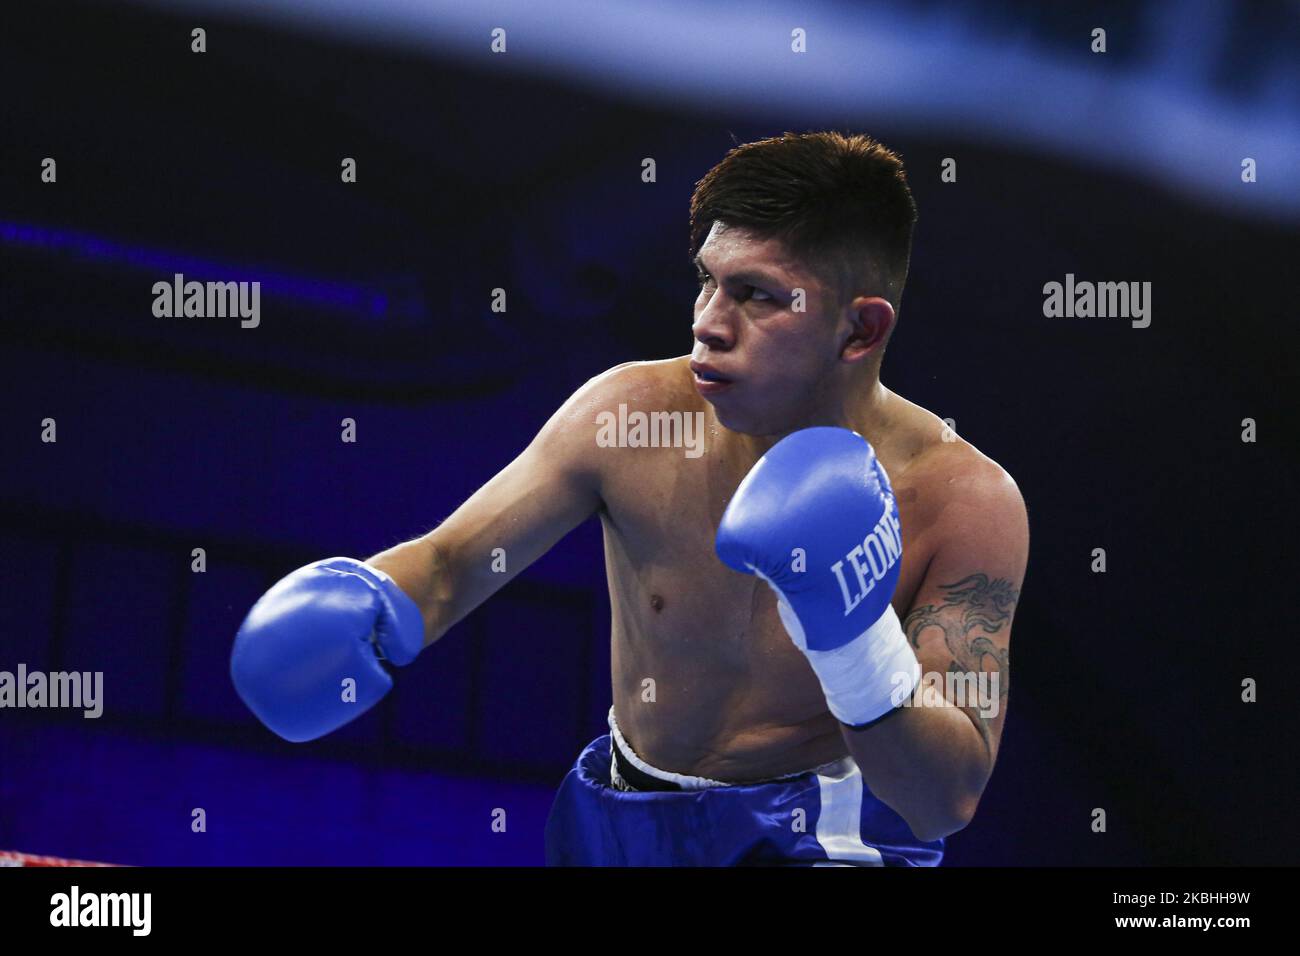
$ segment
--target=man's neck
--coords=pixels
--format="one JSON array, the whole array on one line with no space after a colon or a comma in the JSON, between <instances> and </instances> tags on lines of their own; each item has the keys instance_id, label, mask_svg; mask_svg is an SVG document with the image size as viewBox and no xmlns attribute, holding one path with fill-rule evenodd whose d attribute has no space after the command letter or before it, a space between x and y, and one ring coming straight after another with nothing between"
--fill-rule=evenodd
<instances>
[{"instance_id":1,"label":"man's neck","mask_svg":"<svg viewBox=\"0 0 1300 956\"><path fill-rule=\"evenodd\" d=\"M858 391L839 408L809 415L802 423L769 435L755 435L727 430L719 424L730 438L738 452L753 463L768 450L788 434L808 427L831 426L851 429L876 445L887 431L890 404L893 394L873 375L864 392Z\"/></svg>"}]
</instances>

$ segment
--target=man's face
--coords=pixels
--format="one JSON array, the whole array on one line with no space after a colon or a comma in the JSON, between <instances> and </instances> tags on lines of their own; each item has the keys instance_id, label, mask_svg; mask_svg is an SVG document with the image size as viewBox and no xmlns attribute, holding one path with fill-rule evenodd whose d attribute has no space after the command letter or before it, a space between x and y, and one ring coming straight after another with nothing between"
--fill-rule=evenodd
<instances>
[{"instance_id":1,"label":"man's face","mask_svg":"<svg viewBox=\"0 0 1300 956\"><path fill-rule=\"evenodd\" d=\"M720 422L729 429L755 435L781 434L814 423L826 423L827 414L833 415L844 381L839 372L841 349L851 330L847 315L841 315L831 290L801 264L792 259L778 239L760 239L746 229L715 223L695 262L701 273L702 286L694 306L692 369L696 388L714 407ZM795 311L797 290L803 289L802 311Z\"/></svg>"}]
</instances>

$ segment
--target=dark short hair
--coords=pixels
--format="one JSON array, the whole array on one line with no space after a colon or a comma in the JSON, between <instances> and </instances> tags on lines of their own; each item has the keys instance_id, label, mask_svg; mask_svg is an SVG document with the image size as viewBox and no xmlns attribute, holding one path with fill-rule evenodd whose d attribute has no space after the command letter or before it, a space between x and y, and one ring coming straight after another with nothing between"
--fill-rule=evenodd
<instances>
[{"instance_id":1,"label":"dark short hair","mask_svg":"<svg viewBox=\"0 0 1300 956\"><path fill-rule=\"evenodd\" d=\"M798 134L790 132L735 147L697 183L690 202L691 258L695 256L715 221L746 228L762 238L779 238L789 253L829 285L843 299L860 292L883 296L898 310L909 262L916 209L900 156L866 135L824 131Z\"/></svg>"}]
</instances>

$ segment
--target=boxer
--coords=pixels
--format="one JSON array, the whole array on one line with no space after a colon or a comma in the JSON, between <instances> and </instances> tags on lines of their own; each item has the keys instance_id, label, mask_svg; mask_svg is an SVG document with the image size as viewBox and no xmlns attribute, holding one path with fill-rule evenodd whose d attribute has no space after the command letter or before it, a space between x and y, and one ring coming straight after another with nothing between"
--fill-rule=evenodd
<instances>
[{"instance_id":1,"label":"boxer","mask_svg":"<svg viewBox=\"0 0 1300 956\"><path fill-rule=\"evenodd\" d=\"M1008 474L932 414L882 385L880 366L898 319L916 212L900 158L867 136L823 132L780 136L736 147L698 183L691 201L691 246L699 280L690 356L622 364L588 380L554 414L525 449L432 532L366 560L334 558L297 570L256 603L236 639L231 674L243 699L269 727L290 740L313 739L358 716L391 688L390 667L406 665L581 522L594 515L602 522L612 614L613 697L608 731L587 746L562 784L546 826L547 859L556 864L697 865L761 864L936 865L948 836L970 823L994 765L1006 712L1010 629L1027 561L1028 527L1022 496ZM614 412L701 414L706 440L690 456L666 443L600 441L599 420ZM949 677L968 678L994 695L972 704ZM493 569L494 549L505 549L508 572ZM356 693L341 701L339 687L350 680Z\"/></svg>"}]
</instances>

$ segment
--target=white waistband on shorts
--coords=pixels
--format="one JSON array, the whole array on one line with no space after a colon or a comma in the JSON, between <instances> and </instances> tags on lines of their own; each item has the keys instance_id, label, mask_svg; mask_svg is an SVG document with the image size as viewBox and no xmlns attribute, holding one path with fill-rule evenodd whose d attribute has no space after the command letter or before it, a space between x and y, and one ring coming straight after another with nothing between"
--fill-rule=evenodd
<instances>
[{"instance_id":1,"label":"white waistband on shorts","mask_svg":"<svg viewBox=\"0 0 1300 956\"><path fill-rule=\"evenodd\" d=\"M660 780L676 784L684 790L700 790L721 787L745 785L720 781L705 777L686 775L658 769L647 763L635 753L621 733L616 720L614 708L612 705L607 717L613 743L627 760L641 772ZM754 784L789 780L810 772L833 775L847 768L845 764L853 759L850 755L816 767L766 780L749 782ZM634 790L622 779L617 767L617 763L611 752L611 779L617 789Z\"/></svg>"}]
</instances>

